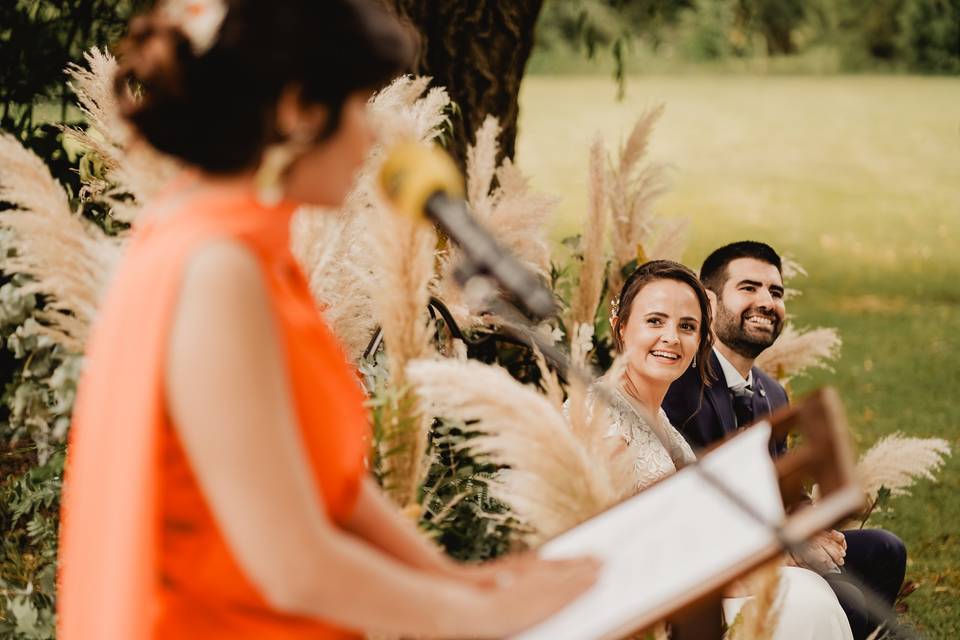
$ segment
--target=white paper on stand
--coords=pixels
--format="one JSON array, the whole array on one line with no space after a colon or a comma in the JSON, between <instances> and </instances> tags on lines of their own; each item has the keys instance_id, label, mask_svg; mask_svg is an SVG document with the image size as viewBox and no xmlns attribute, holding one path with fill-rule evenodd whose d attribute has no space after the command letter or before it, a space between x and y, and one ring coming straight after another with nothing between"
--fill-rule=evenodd
<instances>
[{"instance_id":1,"label":"white paper on stand","mask_svg":"<svg viewBox=\"0 0 960 640\"><path fill-rule=\"evenodd\" d=\"M649 489L546 543L540 550L541 557L558 558L590 555L604 563L597 583L587 593L544 622L514 638L518 640L585 640L606 637L632 620L680 598L694 586L747 560L776 540L769 527L748 516L693 468L687 468ZM782 524L784 515L777 477L767 449L771 428L765 420L704 457L699 463L770 524Z\"/></svg>"}]
</instances>

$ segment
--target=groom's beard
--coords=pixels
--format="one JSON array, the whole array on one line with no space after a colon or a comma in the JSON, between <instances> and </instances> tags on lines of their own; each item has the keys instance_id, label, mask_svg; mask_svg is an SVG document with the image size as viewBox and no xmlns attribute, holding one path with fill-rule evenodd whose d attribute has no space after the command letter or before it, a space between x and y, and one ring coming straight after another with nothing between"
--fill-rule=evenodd
<instances>
[{"instance_id":1,"label":"groom's beard","mask_svg":"<svg viewBox=\"0 0 960 640\"><path fill-rule=\"evenodd\" d=\"M767 348L773 344L782 331L784 321L771 311L751 308L740 314L735 314L729 311L720 300L714 326L717 339L741 356L754 359ZM752 316L761 316L770 320L772 324L764 326L756 326L747 320Z\"/></svg>"}]
</instances>

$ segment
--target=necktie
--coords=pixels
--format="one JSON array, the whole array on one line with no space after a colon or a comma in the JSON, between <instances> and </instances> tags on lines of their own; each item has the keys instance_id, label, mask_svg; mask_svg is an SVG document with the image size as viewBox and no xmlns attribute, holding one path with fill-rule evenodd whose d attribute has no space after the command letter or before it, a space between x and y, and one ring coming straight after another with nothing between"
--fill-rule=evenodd
<instances>
[{"instance_id":1,"label":"necktie","mask_svg":"<svg viewBox=\"0 0 960 640\"><path fill-rule=\"evenodd\" d=\"M733 395L733 406L738 428L744 427L753 422L754 418L753 404L752 400L754 393L750 385L743 385L745 386L730 389Z\"/></svg>"}]
</instances>

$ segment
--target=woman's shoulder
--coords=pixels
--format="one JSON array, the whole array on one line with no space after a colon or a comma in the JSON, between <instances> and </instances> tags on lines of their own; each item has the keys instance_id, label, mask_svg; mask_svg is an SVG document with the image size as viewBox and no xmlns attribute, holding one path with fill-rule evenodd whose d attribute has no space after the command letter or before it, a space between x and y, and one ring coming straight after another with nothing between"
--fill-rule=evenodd
<instances>
[{"instance_id":1,"label":"woman's shoulder","mask_svg":"<svg viewBox=\"0 0 960 640\"><path fill-rule=\"evenodd\" d=\"M238 239L227 237L215 237L197 246L187 257L185 266L187 274L200 282L208 282L212 284L225 285L240 279L249 281L260 277L261 270L259 261L250 247Z\"/></svg>"},{"instance_id":2,"label":"woman's shoulder","mask_svg":"<svg viewBox=\"0 0 960 640\"><path fill-rule=\"evenodd\" d=\"M264 306L268 293L260 262L248 246L237 240L229 238L214 238L196 247L185 261L179 294L178 315L187 317L206 314L215 308L223 308L238 318L244 318L249 313L255 313Z\"/></svg>"}]
</instances>

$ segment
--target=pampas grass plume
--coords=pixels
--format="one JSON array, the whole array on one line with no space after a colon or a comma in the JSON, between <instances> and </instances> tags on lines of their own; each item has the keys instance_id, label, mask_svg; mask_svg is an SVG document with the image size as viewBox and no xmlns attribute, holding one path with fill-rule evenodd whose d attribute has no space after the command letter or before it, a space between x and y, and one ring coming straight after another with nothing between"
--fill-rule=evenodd
<instances>
[{"instance_id":1,"label":"pampas grass plume","mask_svg":"<svg viewBox=\"0 0 960 640\"><path fill-rule=\"evenodd\" d=\"M830 328L821 328L805 331L799 331L792 324L788 323L775 343L759 355L755 364L783 383L811 368L829 369L831 361L838 357L842 342L836 329Z\"/></svg>"},{"instance_id":2,"label":"pampas grass plume","mask_svg":"<svg viewBox=\"0 0 960 640\"><path fill-rule=\"evenodd\" d=\"M51 296L43 310L34 315L39 324L30 324L36 331L47 335L72 352L80 352L96 310L99 298L119 253L119 244L71 210L64 188L52 177L46 164L11 135L0 132L0 199L12 204L16 209L0 212L0 226L10 231L10 243L16 254L5 258L4 271L8 273L23 273L34 281L22 287L23 293L36 293Z\"/></svg>"},{"instance_id":3,"label":"pampas grass plume","mask_svg":"<svg viewBox=\"0 0 960 640\"><path fill-rule=\"evenodd\" d=\"M690 221L685 218L667 218L659 222L655 236L650 240L645 252L647 260L670 260L679 262L686 247Z\"/></svg>"},{"instance_id":4,"label":"pampas grass plume","mask_svg":"<svg viewBox=\"0 0 960 640\"><path fill-rule=\"evenodd\" d=\"M387 285L379 278L412 278L422 283L426 277L424 270L426 253L433 255L429 231L398 220L379 197L376 176L387 146L397 140L430 141L438 135L446 118L444 112L450 100L443 88L428 89L430 78L405 76L395 80L371 99L368 109L373 127L378 131L381 145L372 150L342 208L338 212L305 207L296 213L291 230L292 248L309 279L312 294L321 306L326 320L353 360L358 359L369 342L383 313L388 311L397 298L375 302L374 298L392 295L381 290ZM403 242L416 253L417 274L397 274L403 250L394 245L399 241ZM418 289L414 304L425 303L422 289ZM397 236L390 235L399 225L405 226ZM380 252L383 241L389 243L386 252ZM409 351L417 353L419 348L415 347Z\"/></svg>"},{"instance_id":5,"label":"pampas grass plume","mask_svg":"<svg viewBox=\"0 0 960 640\"><path fill-rule=\"evenodd\" d=\"M778 626L780 609L779 596L780 578L778 561L774 561L760 567L747 576L744 580L750 587L754 595L742 608L736 622L730 629L726 637L730 640L771 640Z\"/></svg>"},{"instance_id":6,"label":"pampas grass plume","mask_svg":"<svg viewBox=\"0 0 960 640\"><path fill-rule=\"evenodd\" d=\"M388 148L397 141L431 144L442 128L449 99L444 90L427 90L429 78L400 77L372 98L367 108L381 144L372 149L340 211L300 210L295 218L292 229L292 248L309 276L312 293L321 305L328 323L354 359L359 358L379 323L390 369L389 387L394 394L383 415L384 433L381 442L383 473L390 478L387 491L401 508L415 508L417 490L429 466L426 455L430 418L419 413L415 393L406 380L406 363L432 354L432 331L427 319L427 306L435 280L436 234L430 226L397 214L381 197L376 178Z\"/></svg>"},{"instance_id":7,"label":"pampas grass plume","mask_svg":"<svg viewBox=\"0 0 960 640\"><path fill-rule=\"evenodd\" d=\"M550 262L550 247L547 235L547 226L560 200L555 196L535 191L530 186L529 180L508 157L495 171L497 185L492 196L492 208L489 212L486 222L501 243L522 262L542 276L548 275Z\"/></svg>"},{"instance_id":8,"label":"pampas grass plume","mask_svg":"<svg viewBox=\"0 0 960 640\"><path fill-rule=\"evenodd\" d=\"M574 292L570 313L570 326L588 325L592 327L597 308L601 298L606 261L604 245L607 222L607 207L605 206L607 193L604 163L604 150L602 138L597 133L591 146L589 165L589 188L588 205L582 241L583 262L581 268L578 286Z\"/></svg>"},{"instance_id":9,"label":"pampas grass plume","mask_svg":"<svg viewBox=\"0 0 960 640\"><path fill-rule=\"evenodd\" d=\"M181 169L180 164L169 156L157 151L136 136L133 130L120 115L114 91L114 79L117 69L117 62L108 52L94 48L84 54L87 68L72 64L68 66L69 84L78 96L78 101L89 125L86 129L65 128L65 133L104 162L108 184L86 184L86 191L105 201L111 207L111 216L119 220L132 221L140 211L141 205L151 197ZM135 200L131 203L125 194L133 195Z\"/></svg>"},{"instance_id":10,"label":"pampas grass plume","mask_svg":"<svg viewBox=\"0 0 960 640\"><path fill-rule=\"evenodd\" d=\"M501 244L523 263L545 278L549 272L550 254L546 230L547 222L555 209L559 199L531 190L528 179L510 159L504 159L498 167L500 125L496 118L488 116L475 134L475 144L467 148L466 177L468 203L473 214L497 239ZM435 293L443 300L460 326L466 328L487 324L491 319L481 313L486 309L474 308L477 302L466 299L452 274L459 262L462 255L457 248L448 245L444 250L441 261L441 276Z\"/></svg>"},{"instance_id":11,"label":"pampas grass plume","mask_svg":"<svg viewBox=\"0 0 960 640\"><path fill-rule=\"evenodd\" d=\"M950 456L951 450L949 443L944 439L907 437L899 433L893 433L882 438L860 457L857 467L857 473L864 490L871 502L875 501L880 487L887 487L893 496L909 495L909 488L920 478L935 480L934 474L943 466L946 457Z\"/></svg>"},{"instance_id":12,"label":"pampas grass plume","mask_svg":"<svg viewBox=\"0 0 960 640\"><path fill-rule=\"evenodd\" d=\"M479 435L470 440L471 451L507 468L489 483L491 494L509 506L518 519L530 528L530 543L536 544L585 520L620 500L633 486L611 475L611 469L625 466L612 463L618 444L614 438L603 438L592 432L593 444L586 444L566 422L551 400L513 379L503 368L475 362L446 359L414 361L408 365L407 372L422 402L422 410L431 415L457 419L468 423Z\"/></svg>"},{"instance_id":13,"label":"pampas grass plume","mask_svg":"<svg viewBox=\"0 0 960 640\"><path fill-rule=\"evenodd\" d=\"M489 217L491 207L490 196L490 189L496 170L499 149L498 138L500 131L498 119L493 116L488 115L475 133L475 143L467 148L467 196L473 212L479 219L483 220Z\"/></svg>"},{"instance_id":14,"label":"pampas grass plume","mask_svg":"<svg viewBox=\"0 0 960 640\"><path fill-rule=\"evenodd\" d=\"M647 110L640 116L627 139L620 149L610 177L609 196L611 219L610 239L614 258L608 278L609 290L618 292L623 282L619 268L641 255L647 256L652 234L657 230L651 215L652 203L665 191L664 168L657 164L643 164L652 132L664 109L662 104Z\"/></svg>"}]
</instances>

